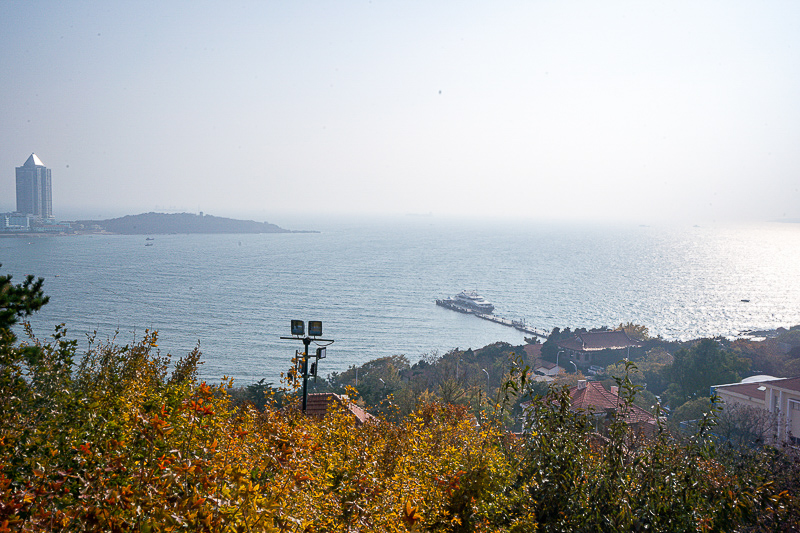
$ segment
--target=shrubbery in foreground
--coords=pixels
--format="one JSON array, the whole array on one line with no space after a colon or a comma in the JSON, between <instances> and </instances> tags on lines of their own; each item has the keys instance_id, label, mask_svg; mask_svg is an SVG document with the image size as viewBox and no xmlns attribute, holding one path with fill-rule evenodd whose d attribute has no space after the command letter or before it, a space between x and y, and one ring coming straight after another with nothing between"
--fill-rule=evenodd
<instances>
[{"instance_id":1,"label":"shrubbery in foreground","mask_svg":"<svg viewBox=\"0 0 800 533\"><path fill-rule=\"evenodd\" d=\"M782 489L788 483L765 468L764 454L730 460L702 437L679 445L664 433L646 441L634 438L620 421L612 424L608 439L596 439L586 417L573 414L563 392L533 403L526 436L508 435L502 424L505 403L487 404L479 421L464 408L428 402L397 423L381 421L360 426L344 411L319 419L304 417L295 409L239 407L229 399L226 382L214 387L196 381L197 349L173 366L157 353L155 332L128 346L93 342L76 366L76 345L59 329L50 342L16 342L7 319L0 329L0 532L11 531L574 531L685 531L778 530L795 526L797 496ZM523 371L510 374L504 392L525 391ZM15 318L43 303L30 297L14 310ZM772 462L790 471L795 463L771 449ZM29 287L28 296L41 296L41 288Z\"/></svg>"}]
</instances>

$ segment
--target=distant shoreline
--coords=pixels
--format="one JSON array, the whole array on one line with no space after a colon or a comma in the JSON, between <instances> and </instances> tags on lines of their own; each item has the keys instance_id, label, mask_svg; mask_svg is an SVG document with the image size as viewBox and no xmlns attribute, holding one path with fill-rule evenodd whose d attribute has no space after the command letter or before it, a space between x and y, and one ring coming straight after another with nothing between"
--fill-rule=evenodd
<instances>
[{"instance_id":1,"label":"distant shoreline","mask_svg":"<svg viewBox=\"0 0 800 533\"><path fill-rule=\"evenodd\" d=\"M240 220L204 214L180 213L172 214L151 212L137 215L130 215L113 219L99 220L78 220L71 223L73 232L80 234L154 235L177 234L250 234L273 233L320 233L314 230L289 230L267 222L258 222L250 220Z\"/></svg>"}]
</instances>

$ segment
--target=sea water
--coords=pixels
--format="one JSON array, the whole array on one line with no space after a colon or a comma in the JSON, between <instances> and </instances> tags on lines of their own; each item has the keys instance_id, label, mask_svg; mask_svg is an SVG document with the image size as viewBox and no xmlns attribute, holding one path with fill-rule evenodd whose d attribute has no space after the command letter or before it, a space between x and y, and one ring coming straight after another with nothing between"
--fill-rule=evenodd
<instances>
[{"instance_id":1,"label":"sea water","mask_svg":"<svg viewBox=\"0 0 800 533\"><path fill-rule=\"evenodd\" d=\"M84 344L87 333L96 332L103 339L116 335L122 345L142 336L145 329L159 331L159 349L179 358L199 343L203 356L200 377L214 382L227 375L242 386L263 379L275 383L302 342L279 339L289 335L290 319L323 321L323 337L335 340L319 370L324 375L383 356L405 354L413 363L425 354L480 347L498 341L523 344L522 332L434 305L434 300L473 288L495 305L495 315L524 321L538 329L613 326L629 321L647 326L651 334L679 340L708 336L734 336L751 329L771 329L800 323L800 225L779 223L739 226L665 226L553 224L440 220L433 217L408 217L400 219L320 223L320 233L237 235L158 235L150 242L143 236L99 235L0 239L0 272L21 281L26 273L45 278L45 291L52 299L32 320L37 336L46 337L59 322Z\"/></svg>"}]
</instances>

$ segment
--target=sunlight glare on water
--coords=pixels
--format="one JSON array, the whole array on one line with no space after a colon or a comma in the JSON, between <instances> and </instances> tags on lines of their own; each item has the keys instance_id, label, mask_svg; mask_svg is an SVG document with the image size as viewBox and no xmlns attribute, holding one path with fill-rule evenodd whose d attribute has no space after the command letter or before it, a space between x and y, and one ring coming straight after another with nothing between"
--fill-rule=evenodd
<instances>
[{"instance_id":1,"label":"sunlight glare on water","mask_svg":"<svg viewBox=\"0 0 800 533\"><path fill-rule=\"evenodd\" d=\"M199 342L205 362L200 371L203 378L215 381L227 374L243 385L264 378L275 383L301 342L281 341L291 319L323 320L324 335L335 339L322 373L338 371L380 356L404 354L414 363L423 353L480 347L498 341L523 344L522 332L434 306L435 299L473 288L495 304L497 315L525 321L536 328L613 326L630 321L646 325L652 334L679 340L800 324L800 225L778 223L729 227L659 227L459 222L424 218L322 225L319 234L209 235L158 235L148 248L143 236L88 236L0 239L2 272L14 274L16 282L29 273L45 278L45 290L52 300L32 321L39 336L47 336L55 324L65 322L74 338L96 330L102 339L120 331L118 340L125 344L148 328L160 331L159 348L181 357Z\"/></svg>"}]
</instances>

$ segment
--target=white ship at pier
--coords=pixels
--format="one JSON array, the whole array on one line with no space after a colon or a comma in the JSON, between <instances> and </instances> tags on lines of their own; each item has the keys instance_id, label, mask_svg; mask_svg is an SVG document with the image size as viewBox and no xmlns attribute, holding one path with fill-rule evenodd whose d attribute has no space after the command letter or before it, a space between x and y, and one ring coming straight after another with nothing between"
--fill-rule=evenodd
<instances>
[{"instance_id":1,"label":"white ship at pier","mask_svg":"<svg viewBox=\"0 0 800 533\"><path fill-rule=\"evenodd\" d=\"M494 315L494 305L483 297L473 290L471 291L465 290L455 296L456 297L434 300L437 305L459 312L467 314L472 314L482 319L509 327L512 327L522 332L527 333L544 338L548 336L548 332L541 332L534 328L527 325L524 320L512 320Z\"/></svg>"},{"instance_id":2,"label":"white ship at pier","mask_svg":"<svg viewBox=\"0 0 800 533\"><path fill-rule=\"evenodd\" d=\"M453 297L439 300L435 300L438 305L462 312L470 313L491 314L494 310L493 304L480 295L475 290L469 291L465 290Z\"/></svg>"}]
</instances>

